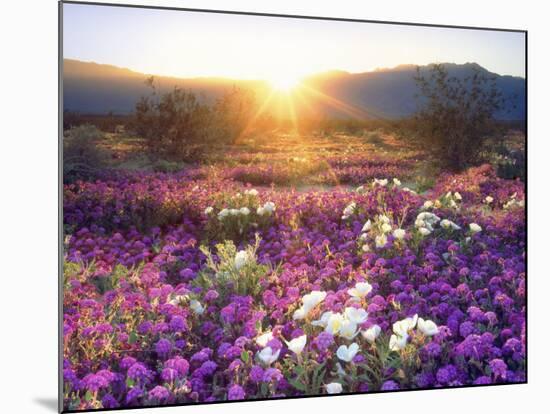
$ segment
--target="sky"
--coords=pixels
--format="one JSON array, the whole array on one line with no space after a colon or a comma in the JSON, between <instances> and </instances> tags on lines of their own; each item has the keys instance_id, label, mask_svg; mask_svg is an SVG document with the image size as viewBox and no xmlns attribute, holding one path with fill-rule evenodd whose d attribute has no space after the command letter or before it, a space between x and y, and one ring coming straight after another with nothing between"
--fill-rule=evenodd
<instances>
[{"instance_id":1,"label":"sky","mask_svg":"<svg viewBox=\"0 0 550 414\"><path fill-rule=\"evenodd\" d=\"M503 75L525 76L525 38L523 33L333 21L162 10L90 5L63 4L63 57L118 66L149 74L182 77L221 77L244 79L284 80L330 70L342 70L354 73L394 67L401 64L426 64L436 62L449 62L458 63L475 62L493 72Z\"/></svg>"}]
</instances>

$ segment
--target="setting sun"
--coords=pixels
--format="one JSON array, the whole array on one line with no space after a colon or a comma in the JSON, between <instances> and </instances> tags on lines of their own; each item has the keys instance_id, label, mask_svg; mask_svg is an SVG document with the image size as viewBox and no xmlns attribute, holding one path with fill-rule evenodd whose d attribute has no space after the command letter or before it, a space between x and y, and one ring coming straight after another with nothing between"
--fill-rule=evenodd
<instances>
[{"instance_id":1,"label":"setting sun","mask_svg":"<svg viewBox=\"0 0 550 414\"><path fill-rule=\"evenodd\" d=\"M297 76L287 75L275 77L269 80L271 86L274 90L287 93L291 91L295 88L300 84L300 80Z\"/></svg>"}]
</instances>

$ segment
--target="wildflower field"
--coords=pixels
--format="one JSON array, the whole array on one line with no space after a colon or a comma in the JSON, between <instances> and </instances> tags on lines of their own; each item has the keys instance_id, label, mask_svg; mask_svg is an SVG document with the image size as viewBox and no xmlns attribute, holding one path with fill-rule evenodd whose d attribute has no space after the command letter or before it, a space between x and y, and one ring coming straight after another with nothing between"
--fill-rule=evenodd
<instances>
[{"instance_id":1,"label":"wildflower field","mask_svg":"<svg viewBox=\"0 0 550 414\"><path fill-rule=\"evenodd\" d=\"M63 343L64 406L66 410L108 408L362 392L370 392L526 382L526 230L524 182L498 177L495 164L486 164L455 173L430 169L426 155L395 141L389 134L372 143L366 136L299 137L291 134L274 135L262 141L247 141L211 153L209 160L164 172L141 163L113 133L102 144L113 164L91 179L66 182L63 187L64 218Z\"/></svg>"}]
</instances>

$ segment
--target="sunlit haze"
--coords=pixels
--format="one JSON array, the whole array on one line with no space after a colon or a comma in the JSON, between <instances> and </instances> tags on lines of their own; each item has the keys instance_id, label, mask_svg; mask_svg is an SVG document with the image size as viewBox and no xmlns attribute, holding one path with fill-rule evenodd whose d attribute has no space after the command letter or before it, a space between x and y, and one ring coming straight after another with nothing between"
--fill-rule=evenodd
<instances>
[{"instance_id":1,"label":"sunlit haze","mask_svg":"<svg viewBox=\"0 0 550 414\"><path fill-rule=\"evenodd\" d=\"M262 79L268 81L275 90L289 91L298 83L300 78L309 74L336 69L354 73L394 67L401 64L425 64L435 62L450 62L457 63L476 62L491 71L506 75L525 76L525 63L523 58L525 51L525 38L523 33L425 27L381 24L220 14L87 5L64 4L63 57L110 64L150 74L181 77L223 77L239 79Z\"/></svg>"}]
</instances>

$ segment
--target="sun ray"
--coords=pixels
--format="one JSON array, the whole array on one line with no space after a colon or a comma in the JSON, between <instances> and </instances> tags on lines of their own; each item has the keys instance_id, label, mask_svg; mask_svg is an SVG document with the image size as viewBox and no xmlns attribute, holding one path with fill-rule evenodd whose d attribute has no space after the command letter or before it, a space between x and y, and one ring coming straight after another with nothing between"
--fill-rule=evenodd
<instances>
[{"instance_id":1,"label":"sun ray","mask_svg":"<svg viewBox=\"0 0 550 414\"><path fill-rule=\"evenodd\" d=\"M380 115L373 111L352 105L346 103L322 92L308 85L303 84L303 89L307 92L319 98L324 102L333 107L343 112L356 118L362 119L372 117L383 119L385 119Z\"/></svg>"},{"instance_id":2,"label":"sun ray","mask_svg":"<svg viewBox=\"0 0 550 414\"><path fill-rule=\"evenodd\" d=\"M296 89L294 92L293 96L298 100L299 100L301 105L306 108L309 114L309 115L313 115L316 111L310 103L306 98L303 93L303 85L301 85L301 87Z\"/></svg>"},{"instance_id":3,"label":"sun ray","mask_svg":"<svg viewBox=\"0 0 550 414\"><path fill-rule=\"evenodd\" d=\"M251 117L247 124L237 138L236 137L235 143L239 143L242 139L250 130L250 129L257 119L265 112L269 105L274 95L274 90L269 91L269 92L256 113Z\"/></svg>"},{"instance_id":4,"label":"sun ray","mask_svg":"<svg viewBox=\"0 0 550 414\"><path fill-rule=\"evenodd\" d=\"M293 96L289 94L287 94L286 99L288 106L290 118L293 127L295 132L299 135L297 119Z\"/></svg>"}]
</instances>

